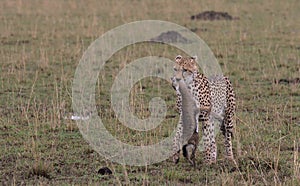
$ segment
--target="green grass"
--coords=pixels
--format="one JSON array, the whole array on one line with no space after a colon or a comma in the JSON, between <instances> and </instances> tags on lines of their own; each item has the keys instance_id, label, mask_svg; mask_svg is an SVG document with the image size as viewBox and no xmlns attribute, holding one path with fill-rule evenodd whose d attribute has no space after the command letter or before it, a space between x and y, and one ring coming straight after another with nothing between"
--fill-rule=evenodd
<instances>
[{"instance_id":1,"label":"green grass","mask_svg":"<svg viewBox=\"0 0 300 186\"><path fill-rule=\"evenodd\" d=\"M240 2L232 0L226 1L148 1L113 1L99 2L94 0L88 1L12 1L6 0L0 2L0 31L1 35L0 42L0 160L1 183L5 185L36 184L51 184L55 185L82 184L178 185L182 184L203 185L300 185L300 166L299 151L293 151L293 147L300 148L300 102L299 83L277 83L282 79L291 79L300 78L300 25L298 20L300 5L297 1L248 1ZM218 58L224 73L231 78L237 97L237 119L234 143L236 162L227 162L223 157L222 136L218 135L218 161L216 165L205 166L202 153L197 153L197 168L193 169L183 158L177 166L170 160L146 167L124 166L110 162L94 151L82 137L75 122L63 119L64 113L71 112L72 82L76 68L83 53L92 42L107 31L125 23L146 19L154 19L170 21L191 29L198 28L196 32L209 46ZM175 127L178 118L175 109L175 94L168 82L153 78L148 78L135 85L131 92L132 102L131 106L137 116L143 118L149 116L148 103L151 98L158 96L166 100L169 117L156 129L146 132L138 132L127 128L116 119L110 105L110 88L116 75L127 64L136 59L150 55L163 56L173 59L180 51L169 47L155 44L138 44L121 50L112 57L100 73L96 89L97 93L96 100L98 111L109 131L121 141L131 144L152 144L169 135ZM201 21L190 20L190 16L206 10L225 11L240 19L232 21ZM112 175L100 175L96 172L105 165L113 171Z\"/></svg>"}]
</instances>

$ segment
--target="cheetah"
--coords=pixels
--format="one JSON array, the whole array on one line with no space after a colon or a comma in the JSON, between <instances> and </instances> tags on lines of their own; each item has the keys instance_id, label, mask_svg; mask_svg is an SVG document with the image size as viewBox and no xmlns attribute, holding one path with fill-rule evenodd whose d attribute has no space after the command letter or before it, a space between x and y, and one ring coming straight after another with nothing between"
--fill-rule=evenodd
<instances>
[{"instance_id":1,"label":"cheetah","mask_svg":"<svg viewBox=\"0 0 300 186\"><path fill-rule=\"evenodd\" d=\"M209 78L207 78L199 72L197 65L196 58L194 57L183 57L179 55L175 58L175 64L174 69L175 73L182 68L183 73L182 73L184 81L191 93L196 103L196 108L207 108L205 109L201 109L198 119L196 122L196 128L198 131L198 121L202 122L202 133L203 137L205 158L204 159L205 163L210 164L216 162L217 150L215 139L215 122L218 122L221 130L225 138L225 156L229 159L233 159L232 145L233 131L233 119L235 112L235 95L231 84L228 78L223 76L216 76ZM179 153L180 151L178 143L181 136L182 129L181 123L179 123L173 143L173 152L174 150L173 160L176 164L179 160ZM182 113L182 96L177 92L177 99L176 103L178 112Z\"/></svg>"}]
</instances>

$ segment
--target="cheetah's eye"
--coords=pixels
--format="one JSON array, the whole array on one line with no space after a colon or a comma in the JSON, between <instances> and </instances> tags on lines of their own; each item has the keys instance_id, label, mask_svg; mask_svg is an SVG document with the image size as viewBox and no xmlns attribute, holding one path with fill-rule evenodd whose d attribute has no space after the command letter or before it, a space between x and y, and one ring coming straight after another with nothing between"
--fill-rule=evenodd
<instances>
[{"instance_id":1,"label":"cheetah's eye","mask_svg":"<svg viewBox=\"0 0 300 186\"><path fill-rule=\"evenodd\" d=\"M194 56L190 57L191 59L196 61L197 60L197 56Z\"/></svg>"},{"instance_id":2,"label":"cheetah's eye","mask_svg":"<svg viewBox=\"0 0 300 186\"><path fill-rule=\"evenodd\" d=\"M183 58L182 57L181 55L177 55L175 59L175 60L179 60Z\"/></svg>"},{"instance_id":3,"label":"cheetah's eye","mask_svg":"<svg viewBox=\"0 0 300 186\"><path fill-rule=\"evenodd\" d=\"M177 68L173 68L174 71L177 71Z\"/></svg>"}]
</instances>

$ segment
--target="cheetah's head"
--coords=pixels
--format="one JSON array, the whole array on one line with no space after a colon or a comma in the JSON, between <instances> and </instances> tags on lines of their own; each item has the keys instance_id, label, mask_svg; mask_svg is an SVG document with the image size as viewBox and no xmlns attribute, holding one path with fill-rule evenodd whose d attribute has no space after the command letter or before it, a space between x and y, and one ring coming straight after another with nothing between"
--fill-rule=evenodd
<instances>
[{"instance_id":1,"label":"cheetah's head","mask_svg":"<svg viewBox=\"0 0 300 186\"><path fill-rule=\"evenodd\" d=\"M196 57L183 57L179 55L175 58L174 72L175 72L174 76L175 76L177 80L182 79L184 79L185 82L191 82L193 79L193 74L194 74L199 71L198 70L196 59Z\"/></svg>"},{"instance_id":2,"label":"cheetah's head","mask_svg":"<svg viewBox=\"0 0 300 186\"><path fill-rule=\"evenodd\" d=\"M191 73L198 72L198 68L196 60L197 60L197 59L196 55L195 57L182 57L181 55L177 55L179 56L176 56L175 60L175 64L174 69L178 69L177 70L181 67L184 71L189 71Z\"/></svg>"}]
</instances>

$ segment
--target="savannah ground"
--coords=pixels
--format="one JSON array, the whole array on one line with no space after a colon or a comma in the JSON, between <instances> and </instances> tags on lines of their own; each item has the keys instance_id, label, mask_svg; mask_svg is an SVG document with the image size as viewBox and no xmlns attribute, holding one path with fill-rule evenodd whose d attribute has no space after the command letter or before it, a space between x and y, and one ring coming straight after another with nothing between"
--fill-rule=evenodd
<instances>
[{"instance_id":1,"label":"savannah ground","mask_svg":"<svg viewBox=\"0 0 300 186\"><path fill-rule=\"evenodd\" d=\"M5 185L40 184L66 185L71 184L90 184L107 185L111 184L164 185L178 185L182 184L205 185L300 185L300 93L299 84L300 70L300 4L297 0L285 1L247 1L241 2L232 0L224 1L136 1L49 1L21 0L17 1L3 0L0 4L0 75L0 148L0 182ZM110 162L95 152L83 138L74 121L64 119L65 113L73 112L71 106L72 82L76 68L83 53L92 42L107 31L115 27L126 23L146 19L163 20L173 22L193 30L207 43L218 59L223 71L232 81L237 97L236 125L234 143L236 163L228 162L223 158L223 138L218 134L218 163L210 167L203 164L203 154L197 152L197 168L193 169L183 157L177 166L170 160L144 167L124 166ZM149 116L148 103L151 98L159 96L166 101L168 108L167 119L157 128L147 132L138 132L127 128L117 120L110 106L110 88L116 75L125 65L138 58L152 55L173 58L181 52L164 45L142 43L125 48L114 55L106 64L105 69L100 72L96 87L97 95L96 99L98 111L108 130L120 140L127 143L138 145L152 144L169 135L175 128L178 118L175 108L175 93L168 82L155 78L148 78L136 84L131 93L131 108L138 117L145 118ZM211 21L191 20L190 16L207 10L222 11L240 19L230 21ZM113 171L111 175L98 175L98 170L103 167L107 167Z\"/></svg>"}]
</instances>

